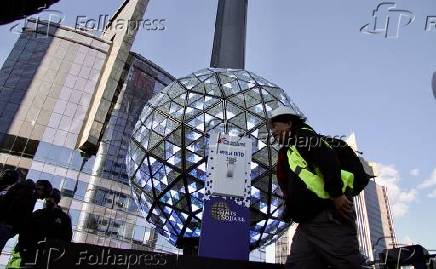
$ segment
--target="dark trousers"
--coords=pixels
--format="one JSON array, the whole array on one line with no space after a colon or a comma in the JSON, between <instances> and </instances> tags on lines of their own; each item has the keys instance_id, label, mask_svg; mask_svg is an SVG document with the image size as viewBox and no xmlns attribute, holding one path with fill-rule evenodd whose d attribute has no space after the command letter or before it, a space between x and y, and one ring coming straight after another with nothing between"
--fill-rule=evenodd
<instances>
[{"instance_id":1,"label":"dark trousers","mask_svg":"<svg viewBox=\"0 0 436 269\"><path fill-rule=\"evenodd\" d=\"M291 247L290 254L287 259L285 268L300 269L334 268L341 269L349 269L360 268L360 256L357 235L357 229L354 221L340 221L339 218L334 216L334 211L329 209L323 211L310 221L299 224L296 230Z\"/></svg>"}]
</instances>

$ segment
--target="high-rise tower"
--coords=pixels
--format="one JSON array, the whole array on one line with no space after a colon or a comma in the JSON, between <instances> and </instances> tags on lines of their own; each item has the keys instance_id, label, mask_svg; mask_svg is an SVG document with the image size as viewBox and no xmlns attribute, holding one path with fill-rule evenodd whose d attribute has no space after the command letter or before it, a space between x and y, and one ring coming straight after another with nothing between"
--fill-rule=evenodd
<instances>
[{"instance_id":1,"label":"high-rise tower","mask_svg":"<svg viewBox=\"0 0 436 269\"><path fill-rule=\"evenodd\" d=\"M71 215L74 233L73 241L123 248L151 249L155 247L157 236L154 231L138 213L129 188L125 162L129 137L144 105L152 96L175 79L158 66L137 54L130 52L131 46L138 28L124 28L110 27L118 21L132 21L142 19L148 0L126 0L114 15L102 36L98 37L83 31L63 26L55 23L30 19L0 71L0 167L17 169L29 180L47 179L62 192L61 206Z\"/></svg>"}]
</instances>

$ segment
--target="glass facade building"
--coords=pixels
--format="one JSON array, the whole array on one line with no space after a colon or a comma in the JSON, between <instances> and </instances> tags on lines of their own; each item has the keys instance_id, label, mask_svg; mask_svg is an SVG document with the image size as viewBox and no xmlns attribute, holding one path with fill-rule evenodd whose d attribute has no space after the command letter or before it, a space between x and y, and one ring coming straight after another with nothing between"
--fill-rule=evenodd
<instances>
[{"instance_id":1,"label":"glass facade building","mask_svg":"<svg viewBox=\"0 0 436 269\"><path fill-rule=\"evenodd\" d=\"M71 28L40 21L34 21L28 23L0 71L0 165L1 169L16 168L29 180L49 179L53 186L60 189L63 195L61 206L71 215L74 233L73 241L123 248L156 249L157 235L139 214L137 207L131 196L125 164L129 139L143 107L153 94L157 93L174 80L172 76L153 63L134 53L130 53L121 67L122 72L105 124L105 129L101 136L98 152L93 156L85 154L78 150L78 141L83 125L87 118L96 87L101 78L112 44L108 41Z\"/></svg>"},{"instance_id":2,"label":"glass facade building","mask_svg":"<svg viewBox=\"0 0 436 269\"><path fill-rule=\"evenodd\" d=\"M130 50L136 31L126 35L115 33L116 29L104 33L99 38L87 32L43 21L33 20L27 23L13 49L0 70L0 169L18 169L25 178L35 180L46 179L62 192L61 206L71 216L73 227L73 242L77 242L124 248L177 252L140 214L133 198L126 169L126 158L131 135L145 105L151 98L176 79L158 66ZM264 157L265 145L259 140L256 160L252 163L258 178L253 189L256 227L255 242L259 244L269 239L285 225L269 218L279 216L280 198L275 192L270 198L267 193L276 191L275 176L264 167L275 160L275 152ZM268 96L271 91L277 91L274 86L259 78L256 91L263 94L260 98L247 93L235 97L234 102L251 102L244 113L254 115L252 119L240 114L231 123L237 128L266 133L264 118L255 118L255 113L270 111L278 101L285 102L279 94ZM130 19L143 16L148 0L125 0L113 18L117 17ZM265 249L261 247L251 253L250 260L265 261ZM204 106L211 106L211 92L205 92L202 100L196 98L195 110L204 101ZM0 267L5 264L14 242L10 241L0 258ZM96 152L82 151L84 143L99 141ZM197 117L190 128L198 132ZM228 107L231 111L236 112L237 108ZM217 112L211 116L220 118ZM93 125L87 129L86 124Z\"/></svg>"},{"instance_id":3,"label":"glass facade building","mask_svg":"<svg viewBox=\"0 0 436 269\"><path fill-rule=\"evenodd\" d=\"M364 191L354 198L354 203L356 215L356 221L358 236L360 252L370 260L374 260L373 249L372 251L371 234L368 216L367 211L367 207L365 197L365 191Z\"/></svg>"},{"instance_id":4,"label":"glass facade building","mask_svg":"<svg viewBox=\"0 0 436 269\"><path fill-rule=\"evenodd\" d=\"M132 198L126 167L127 148L135 125L144 106L150 98L172 82L175 78L150 61L131 51L122 68L122 72L101 139L98 151L95 155L91 156L77 150L79 137L97 86L108 58L111 43L100 38L67 27L40 21L31 21L26 26L0 71L0 169L18 169L25 178L34 180L46 179L62 191L61 207L71 216L73 227L73 241L122 248L142 249L178 253L177 249L170 245L166 239L158 235L153 228L139 212L135 202ZM11 240L0 257L0 267L6 264L16 240ZM259 249L251 253L250 260L265 261L265 249Z\"/></svg>"},{"instance_id":5,"label":"glass facade building","mask_svg":"<svg viewBox=\"0 0 436 269\"><path fill-rule=\"evenodd\" d=\"M394 248L396 243L396 238L394 230L392 214L391 214L387 192L387 188L379 185L374 181L371 180L364 192L368 218L370 234L370 241L371 241L374 258L377 259L379 253L388 248Z\"/></svg>"}]
</instances>

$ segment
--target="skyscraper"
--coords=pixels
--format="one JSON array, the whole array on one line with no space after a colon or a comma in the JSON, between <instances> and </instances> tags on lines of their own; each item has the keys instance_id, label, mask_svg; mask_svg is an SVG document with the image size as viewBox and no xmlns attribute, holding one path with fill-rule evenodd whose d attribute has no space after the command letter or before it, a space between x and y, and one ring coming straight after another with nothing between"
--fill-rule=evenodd
<instances>
[{"instance_id":1,"label":"skyscraper","mask_svg":"<svg viewBox=\"0 0 436 269\"><path fill-rule=\"evenodd\" d=\"M151 96L169 84L174 78L158 66L130 50L137 29L126 29L108 28L100 38L86 32L52 23L35 20L28 22L22 33L0 71L0 168L16 168L29 180L47 179L62 192L61 206L71 215L74 233L73 241L123 248L154 249L158 237L137 211L136 204L131 198L125 164L129 138L142 109ZM148 0L126 0L108 24L120 19L132 21L142 19Z\"/></svg>"},{"instance_id":2,"label":"skyscraper","mask_svg":"<svg viewBox=\"0 0 436 269\"><path fill-rule=\"evenodd\" d=\"M365 191L365 201L367 205L367 209L370 229L370 235L373 251L376 255L386 248L393 248L397 244L392 214L390 207L387 187L377 184L376 181L370 181ZM376 176L377 174L377 163L371 163Z\"/></svg>"},{"instance_id":3,"label":"skyscraper","mask_svg":"<svg viewBox=\"0 0 436 269\"><path fill-rule=\"evenodd\" d=\"M387 188L378 184L374 180L370 180L369 184L361 194L354 199L357 216L358 233L361 252L363 254L371 260L378 260L378 254L387 248L391 248L395 247L396 241L393 224L392 213L391 215L387 192Z\"/></svg>"},{"instance_id":4,"label":"skyscraper","mask_svg":"<svg viewBox=\"0 0 436 269\"><path fill-rule=\"evenodd\" d=\"M387 187L377 184L377 178L370 180L364 191L354 199L355 208L357 216L357 221L359 241L361 252L371 260L378 259L378 253L382 252L383 249L395 247L396 241L393 223L393 218L390 208ZM368 162L362 158L361 159L366 172L371 175L378 176L377 162ZM357 153L358 149L355 135L354 133L347 139L347 142Z\"/></svg>"}]
</instances>

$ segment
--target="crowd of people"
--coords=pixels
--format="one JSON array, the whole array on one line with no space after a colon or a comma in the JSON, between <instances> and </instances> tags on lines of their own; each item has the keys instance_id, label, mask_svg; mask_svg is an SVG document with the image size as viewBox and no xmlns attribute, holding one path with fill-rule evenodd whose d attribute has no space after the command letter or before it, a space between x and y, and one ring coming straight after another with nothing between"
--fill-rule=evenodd
<instances>
[{"instance_id":1,"label":"crowd of people","mask_svg":"<svg viewBox=\"0 0 436 269\"><path fill-rule=\"evenodd\" d=\"M32 180L21 177L19 171L7 169L1 172L0 177L0 252L2 251L9 239L13 238L18 234L18 242L14 250L15 256L20 256L19 263L22 265L33 264L37 259L36 255L39 245L49 239L55 239L70 242L72 238L72 231L71 218L62 209L59 205L61 198L61 192L57 189L52 187L51 183L47 180L39 180L35 182ZM33 211L38 199L44 200L44 208Z\"/></svg>"}]
</instances>

